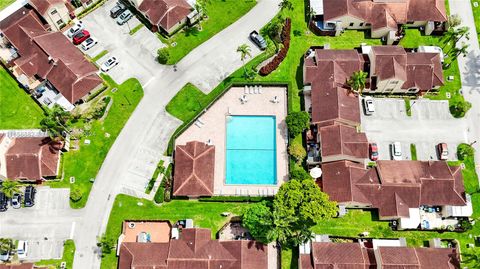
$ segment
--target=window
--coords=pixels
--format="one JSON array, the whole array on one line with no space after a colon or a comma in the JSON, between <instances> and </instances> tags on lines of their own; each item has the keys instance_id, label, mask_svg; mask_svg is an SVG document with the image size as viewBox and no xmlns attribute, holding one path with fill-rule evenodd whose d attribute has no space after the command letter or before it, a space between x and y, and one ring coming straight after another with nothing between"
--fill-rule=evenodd
<instances>
[{"instance_id":1,"label":"window","mask_svg":"<svg viewBox=\"0 0 480 269\"><path fill-rule=\"evenodd\" d=\"M415 88L410 88L412 89L408 89L408 92L415 92L418 90Z\"/></svg>"},{"instance_id":2,"label":"window","mask_svg":"<svg viewBox=\"0 0 480 269\"><path fill-rule=\"evenodd\" d=\"M364 25L364 23L363 22L358 25L361 27L365 26Z\"/></svg>"},{"instance_id":3,"label":"window","mask_svg":"<svg viewBox=\"0 0 480 269\"><path fill-rule=\"evenodd\" d=\"M366 26L371 26L371 24L370 23L366 23Z\"/></svg>"},{"instance_id":4,"label":"window","mask_svg":"<svg viewBox=\"0 0 480 269\"><path fill-rule=\"evenodd\" d=\"M349 26L352 27L354 26L354 23L350 23Z\"/></svg>"},{"instance_id":5,"label":"window","mask_svg":"<svg viewBox=\"0 0 480 269\"><path fill-rule=\"evenodd\" d=\"M59 19L61 20L59 20L55 23L58 25L62 25L63 24L63 20Z\"/></svg>"},{"instance_id":6,"label":"window","mask_svg":"<svg viewBox=\"0 0 480 269\"><path fill-rule=\"evenodd\" d=\"M49 13L52 15L54 15L58 13L56 9L53 10Z\"/></svg>"}]
</instances>

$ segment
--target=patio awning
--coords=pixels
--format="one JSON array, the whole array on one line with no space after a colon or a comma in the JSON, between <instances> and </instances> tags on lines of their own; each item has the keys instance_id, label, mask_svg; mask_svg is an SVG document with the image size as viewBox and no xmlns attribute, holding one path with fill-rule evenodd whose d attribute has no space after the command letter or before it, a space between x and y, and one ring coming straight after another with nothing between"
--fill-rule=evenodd
<instances>
[{"instance_id":1,"label":"patio awning","mask_svg":"<svg viewBox=\"0 0 480 269\"><path fill-rule=\"evenodd\" d=\"M420 224L420 209L418 208L409 208L409 218L400 218L399 221L399 228L402 229L417 229Z\"/></svg>"}]
</instances>

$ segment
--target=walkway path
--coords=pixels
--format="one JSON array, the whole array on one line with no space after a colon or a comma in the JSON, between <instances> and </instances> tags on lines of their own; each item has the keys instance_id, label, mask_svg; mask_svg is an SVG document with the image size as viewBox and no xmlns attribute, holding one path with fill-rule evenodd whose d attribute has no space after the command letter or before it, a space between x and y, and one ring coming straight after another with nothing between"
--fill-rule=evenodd
<instances>
[{"instance_id":1,"label":"walkway path","mask_svg":"<svg viewBox=\"0 0 480 269\"><path fill-rule=\"evenodd\" d=\"M247 14L236 22L194 50L177 65L178 72L168 68L161 68L149 82L144 85L145 95L134 112L110 150L97 176L85 209L84 221L77 228L75 234L76 251L74 262L74 269L100 268L100 260L96 248L97 239L105 230L115 196L119 193L139 194L151 176L156 165L161 156L165 151L170 137L181 122L168 115L164 108L171 98L188 82L194 83L204 91L209 92L225 78L237 69L241 67L242 63L236 49L239 45L246 43L252 45L252 52L254 56L260 53L248 40L248 33L254 29L258 29L270 21L277 14L279 0L259 0L257 5Z\"/></svg>"},{"instance_id":2,"label":"walkway path","mask_svg":"<svg viewBox=\"0 0 480 269\"><path fill-rule=\"evenodd\" d=\"M458 60L462 84L462 88L463 94L466 100L472 103L472 107L466 116L466 118L469 124L469 131L468 135L469 143L473 144L475 151L476 169L478 174L480 174L480 124L480 78L479 74L480 64L480 50L475 26L473 14L471 7L470 0L450 0L450 11L452 15L457 14L461 17L463 26L468 26L470 29L470 40L464 39L460 42L465 42L469 44L469 54L464 58L459 56Z\"/></svg>"}]
</instances>

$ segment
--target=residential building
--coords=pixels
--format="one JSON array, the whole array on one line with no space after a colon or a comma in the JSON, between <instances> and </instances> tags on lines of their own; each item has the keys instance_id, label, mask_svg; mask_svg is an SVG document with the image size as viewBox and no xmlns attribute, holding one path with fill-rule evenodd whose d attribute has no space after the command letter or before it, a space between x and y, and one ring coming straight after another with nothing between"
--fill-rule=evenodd
<instances>
[{"instance_id":1,"label":"residential building","mask_svg":"<svg viewBox=\"0 0 480 269\"><path fill-rule=\"evenodd\" d=\"M24 7L13 14L6 19L0 22L0 54L5 61L16 78L25 88L31 90L33 94L41 104L51 107L55 104L62 106L65 110L70 111L74 108L74 104L83 102L90 95L103 87L103 80L97 75L98 70L96 66L89 62L81 52L60 32L54 32L48 31L48 25L43 24L41 20L31 8Z\"/></svg>"},{"instance_id":2,"label":"residential building","mask_svg":"<svg viewBox=\"0 0 480 269\"><path fill-rule=\"evenodd\" d=\"M29 3L47 23L51 26L53 31L59 31L70 21L71 17L71 10L73 13L73 7L68 1L62 0L29 0Z\"/></svg>"},{"instance_id":3,"label":"residential building","mask_svg":"<svg viewBox=\"0 0 480 269\"><path fill-rule=\"evenodd\" d=\"M180 269L203 268L227 268L250 269L267 269L272 268L269 263L274 263L270 259L277 259L277 255L270 255L268 246L251 240L228 240L224 241L211 239L211 230L203 228L184 228L180 230L176 228L169 229L170 226L160 222L141 222L142 228L137 230L138 222L133 222L129 221L127 225L124 224L124 233L121 237L118 245L119 269L144 268L170 268ZM156 228L160 225L163 225L160 231L166 236L161 236ZM130 240L125 240L126 236L126 232L133 234Z\"/></svg>"},{"instance_id":4,"label":"residential building","mask_svg":"<svg viewBox=\"0 0 480 269\"><path fill-rule=\"evenodd\" d=\"M175 178L173 188L173 196L187 196L191 197L208 196L213 196L215 159L215 146L196 141L186 143L186 145L177 145L175 152L175 163L174 174Z\"/></svg>"},{"instance_id":5,"label":"residential building","mask_svg":"<svg viewBox=\"0 0 480 269\"><path fill-rule=\"evenodd\" d=\"M445 31L445 23L448 19L444 0L367 0L363 1L351 0L310 0L310 5L313 11L313 19L311 22L311 29L323 35L339 35L346 29L352 29L359 30L370 29L372 38L384 38L389 45L399 41L402 36L402 25L421 28L426 35Z\"/></svg>"},{"instance_id":6,"label":"residential building","mask_svg":"<svg viewBox=\"0 0 480 269\"><path fill-rule=\"evenodd\" d=\"M183 27L186 23L194 23L198 16L198 15L194 9L195 1L177 0L130 0L130 2L150 23L154 27L152 31L162 31L169 35L174 33Z\"/></svg>"},{"instance_id":7,"label":"residential building","mask_svg":"<svg viewBox=\"0 0 480 269\"><path fill-rule=\"evenodd\" d=\"M342 160L349 160L360 163L367 159L369 154L369 145L365 133L359 132L353 127L342 125L323 126L319 128L319 140L321 147L321 159L323 163Z\"/></svg>"},{"instance_id":8,"label":"residential building","mask_svg":"<svg viewBox=\"0 0 480 269\"><path fill-rule=\"evenodd\" d=\"M60 161L60 151L62 147L62 143L53 142L49 137L21 137L11 138L4 134L0 134L0 177L16 180L29 181L40 181L57 176L59 171Z\"/></svg>"},{"instance_id":9,"label":"residential building","mask_svg":"<svg viewBox=\"0 0 480 269\"><path fill-rule=\"evenodd\" d=\"M349 242L335 243L327 236L319 236L304 244L299 246L299 269L330 268L346 268L371 269L376 268L391 269L395 268L436 269L460 269L460 256L456 248L439 248L431 247L415 248L407 247L404 238L396 239L353 239Z\"/></svg>"},{"instance_id":10,"label":"residential building","mask_svg":"<svg viewBox=\"0 0 480 269\"><path fill-rule=\"evenodd\" d=\"M469 218L473 212L470 197L465 193L462 174L460 166L451 166L443 161L377 161L376 166L367 168L360 164L345 160L336 162L322 163L322 172L321 189L341 205L351 208L377 208L380 220L396 220L398 224L398 229L453 229L458 227L460 218Z\"/></svg>"}]
</instances>

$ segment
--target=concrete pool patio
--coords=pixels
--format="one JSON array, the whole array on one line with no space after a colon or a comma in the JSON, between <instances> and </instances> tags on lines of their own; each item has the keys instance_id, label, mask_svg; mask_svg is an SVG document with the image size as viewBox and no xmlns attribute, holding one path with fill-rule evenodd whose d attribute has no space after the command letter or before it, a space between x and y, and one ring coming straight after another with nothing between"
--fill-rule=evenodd
<instances>
[{"instance_id":1,"label":"concrete pool patio","mask_svg":"<svg viewBox=\"0 0 480 269\"><path fill-rule=\"evenodd\" d=\"M277 193L279 187L288 180L288 155L287 151L288 143L288 137L285 119L288 113L287 100L287 90L286 86L264 86L257 86L232 87L198 118L198 120L183 132L175 141L175 145L184 145L188 142L193 141L199 141L215 146L214 185L214 195L262 196L272 196ZM276 184L272 185L244 184L238 185L226 184L226 146L227 116L275 116L276 120L275 132L276 140Z\"/></svg>"}]
</instances>

